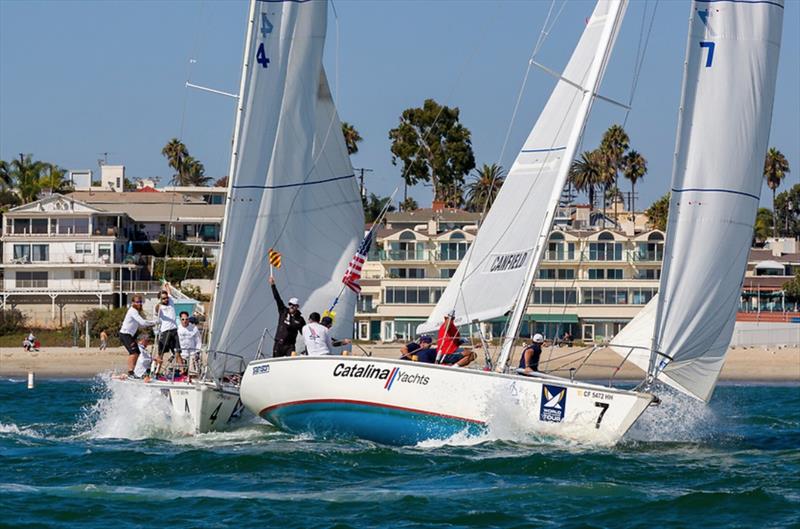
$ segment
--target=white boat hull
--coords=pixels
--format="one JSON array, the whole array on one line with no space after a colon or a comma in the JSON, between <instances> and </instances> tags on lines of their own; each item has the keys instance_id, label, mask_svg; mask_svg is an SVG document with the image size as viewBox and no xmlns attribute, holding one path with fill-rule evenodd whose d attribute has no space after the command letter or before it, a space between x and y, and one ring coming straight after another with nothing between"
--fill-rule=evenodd
<instances>
[{"instance_id":1,"label":"white boat hull","mask_svg":"<svg viewBox=\"0 0 800 529\"><path fill-rule=\"evenodd\" d=\"M239 397L239 392L237 386L227 385L217 386L214 382L202 381L183 382L155 380L147 381L136 379L120 379L124 383L137 385L144 391L159 391L164 398L168 399L171 406L171 412L177 417L183 418L189 417L196 433L202 433L232 429L237 426L244 410Z\"/></svg>"},{"instance_id":2,"label":"white boat hull","mask_svg":"<svg viewBox=\"0 0 800 529\"><path fill-rule=\"evenodd\" d=\"M533 377L396 360L352 357L327 356L323 357L298 357L258 360L249 364L241 383L241 400L248 409L278 427L290 431L327 435L353 436L387 444L406 445L434 439L446 439L459 433L480 434L502 423L506 428L510 420L516 426L537 434L596 444L615 444L655 399L651 394L616 389L541 375Z\"/></svg>"}]
</instances>

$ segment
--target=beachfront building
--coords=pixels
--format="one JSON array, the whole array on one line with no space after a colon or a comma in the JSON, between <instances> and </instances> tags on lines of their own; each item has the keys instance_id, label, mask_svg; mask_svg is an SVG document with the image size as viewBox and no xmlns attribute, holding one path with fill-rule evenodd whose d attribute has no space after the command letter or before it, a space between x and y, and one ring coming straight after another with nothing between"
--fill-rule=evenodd
<instances>
[{"instance_id":1,"label":"beachfront building","mask_svg":"<svg viewBox=\"0 0 800 529\"><path fill-rule=\"evenodd\" d=\"M37 201L11 209L3 217L1 242L3 249L3 286L0 298L3 308L15 307L26 313L32 325L60 326L92 307L117 307L123 294L143 290L139 278L142 273L142 264L130 258L125 249L133 226L127 215L103 209L69 197L53 194Z\"/></svg>"},{"instance_id":2,"label":"beachfront building","mask_svg":"<svg viewBox=\"0 0 800 529\"><path fill-rule=\"evenodd\" d=\"M603 227L603 218L597 217L593 220L580 208L565 209L560 215L566 220L557 225L550 236L546 253L537 277L522 332L523 337L539 331L552 338L569 330L573 337L588 340L610 339L657 293L663 253L664 233L657 230L644 230L645 222L638 223L639 231L634 231L632 223L622 223L620 228ZM378 229L375 243L365 266L356 316L357 339L390 341L407 339L415 335L415 327L426 319L477 234L479 215L457 210L421 210L387 214L386 225ZM500 318L484 326L483 332L490 338L502 336L506 318Z\"/></svg>"},{"instance_id":3,"label":"beachfront building","mask_svg":"<svg viewBox=\"0 0 800 529\"><path fill-rule=\"evenodd\" d=\"M202 259L203 255L214 256L218 252L224 208L224 203L208 202L203 195L216 196L215 188L198 187L186 188L182 191L160 191L147 186L131 192L93 191L75 191L68 196L96 207L127 216L133 225L130 239L133 245L133 253L139 250L141 246L167 236L193 247L197 248L197 259Z\"/></svg>"},{"instance_id":4,"label":"beachfront building","mask_svg":"<svg viewBox=\"0 0 800 529\"><path fill-rule=\"evenodd\" d=\"M798 316L800 305L797 300L788 299L783 289L783 285L790 281L800 269L800 249L797 240L785 238L767 239L763 248L755 248L751 250L743 285L742 300L738 319L745 321L788 321Z\"/></svg>"}]
</instances>

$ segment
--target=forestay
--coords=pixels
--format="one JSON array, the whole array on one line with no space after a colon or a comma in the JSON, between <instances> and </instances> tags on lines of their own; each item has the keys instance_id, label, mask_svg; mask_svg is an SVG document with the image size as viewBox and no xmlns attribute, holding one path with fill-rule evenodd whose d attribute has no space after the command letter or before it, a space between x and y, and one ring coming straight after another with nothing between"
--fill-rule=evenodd
<instances>
[{"instance_id":1,"label":"forestay","mask_svg":"<svg viewBox=\"0 0 800 529\"><path fill-rule=\"evenodd\" d=\"M269 275L268 252L272 247L282 253L282 267L275 270L276 282L285 302L290 297L299 297L303 313L325 310L341 289L341 277L363 231L364 220L359 193L341 131L341 127L322 66L323 49L326 32L327 2L253 2L244 63L240 115L237 119L223 237L212 318L209 348L253 357L265 326L274 335L278 314L267 280ZM333 335L347 338L352 332L355 296L345 295L338 305ZM268 333L265 349L270 352L272 341Z\"/></svg>"},{"instance_id":2,"label":"forestay","mask_svg":"<svg viewBox=\"0 0 800 529\"><path fill-rule=\"evenodd\" d=\"M658 307L655 319L654 349L671 356L672 362L653 356L654 371L661 373L660 377L698 399L709 400L722 367L733 330L762 184L762 174L770 127L782 28L783 4L781 0L729 1L695 1L692 6L680 119L678 130L667 233Z\"/></svg>"},{"instance_id":3,"label":"forestay","mask_svg":"<svg viewBox=\"0 0 800 529\"><path fill-rule=\"evenodd\" d=\"M537 245L545 244L560 191L565 184L567 172L587 117L593 94L600 81L627 2L600 0L597 5L570 60L545 107L511 168L497 197L481 225L479 233L427 321L417 328L420 333L432 331L441 324L444 316L452 310L456 312L456 324L460 325L477 320L484 321L505 315L513 308L517 299L527 294L524 288L526 276L535 258Z\"/></svg>"}]
</instances>

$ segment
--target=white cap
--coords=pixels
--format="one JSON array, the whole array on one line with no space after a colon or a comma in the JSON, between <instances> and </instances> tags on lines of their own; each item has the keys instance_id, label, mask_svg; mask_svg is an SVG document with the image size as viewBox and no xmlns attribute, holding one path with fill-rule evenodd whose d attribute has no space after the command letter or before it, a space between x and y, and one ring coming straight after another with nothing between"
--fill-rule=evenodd
<instances>
[{"instance_id":1,"label":"white cap","mask_svg":"<svg viewBox=\"0 0 800 529\"><path fill-rule=\"evenodd\" d=\"M543 343L544 339L543 335L538 333L533 336L533 342L536 343Z\"/></svg>"},{"instance_id":2,"label":"white cap","mask_svg":"<svg viewBox=\"0 0 800 529\"><path fill-rule=\"evenodd\" d=\"M294 305L299 306L299 302L298 298L294 297L293 297L289 299L288 302L290 305Z\"/></svg>"}]
</instances>

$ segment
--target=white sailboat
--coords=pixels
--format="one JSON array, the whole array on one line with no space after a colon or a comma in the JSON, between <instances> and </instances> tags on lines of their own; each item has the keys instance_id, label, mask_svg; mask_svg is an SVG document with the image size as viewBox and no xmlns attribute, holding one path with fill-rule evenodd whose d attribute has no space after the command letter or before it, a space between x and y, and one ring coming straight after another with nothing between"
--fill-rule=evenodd
<instances>
[{"instance_id":1,"label":"white sailboat","mask_svg":"<svg viewBox=\"0 0 800 529\"><path fill-rule=\"evenodd\" d=\"M497 417L516 417L524 426L545 435L596 443L616 443L656 399L654 381L662 380L705 399L710 396L729 340L761 185L761 171L770 125L783 13L781 1L696 0L692 4L665 266L655 328L643 350L649 374L639 390L629 391L542 374L522 376L507 367L552 223L555 209L626 7L625 0L600 0L567 67L514 164L477 237L428 321L419 328L421 333L437 328L445 314L454 309L458 325L487 320L511 312L510 325L494 372L391 360L344 357L283 358L251 362L242 381L242 400L249 409L285 430L351 435L390 444L406 444L489 428Z\"/></svg>"},{"instance_id":2,"label":"white sailboat","mask_svg":"<svg viewBox=\"0 0 800 529\"><path fill-rule=\"evenodd\" d=\"M322 62L327 20L327 3L323 1L266 2L251 0L242 74L234 132L225 215L209 326L207 359L200 378L184 381L169 380L131 381L160 391L168 397L176 414L189 414L197 432L230 428L243 409L239 396L239 381L247 363L263 349L270 351L279 313L267 280L270 274L268 253L272 247L282 254L282 267L273 271L282 296L299 298L303 307L326 309L341 290L340 276L363 233L364 220L359 192ZM352 333L355 298L346 295L340 302L332 333L342 336Z\"/></svg>"}]
</instances>

